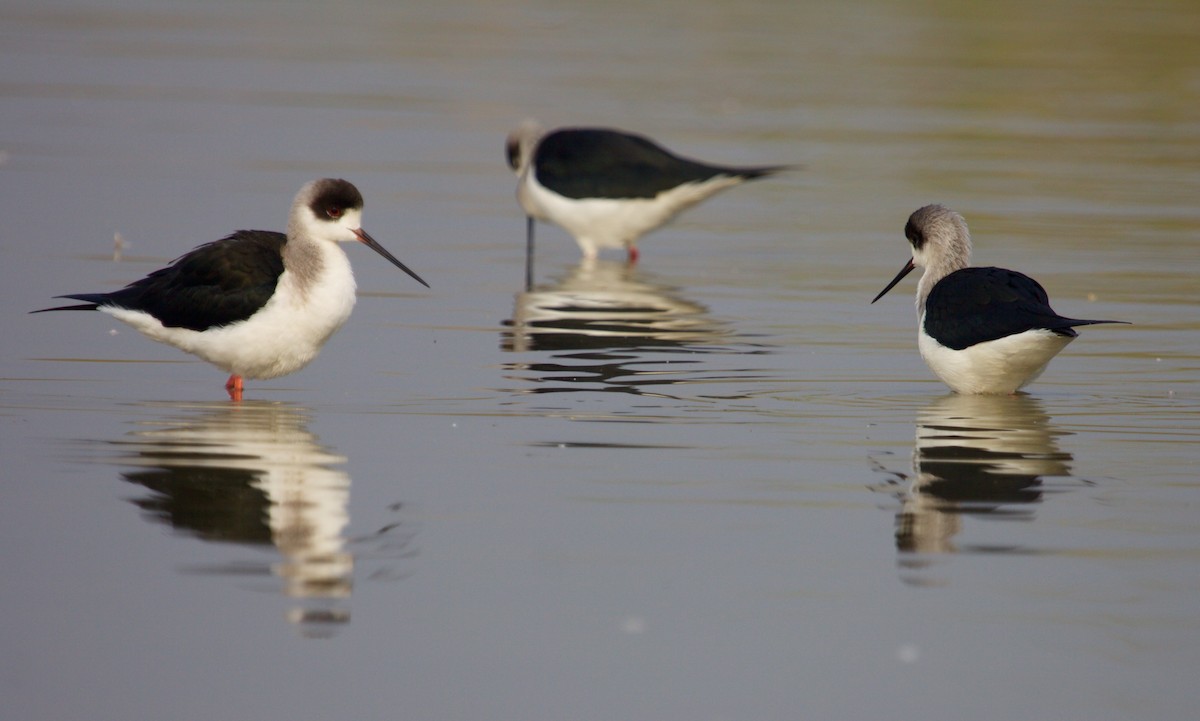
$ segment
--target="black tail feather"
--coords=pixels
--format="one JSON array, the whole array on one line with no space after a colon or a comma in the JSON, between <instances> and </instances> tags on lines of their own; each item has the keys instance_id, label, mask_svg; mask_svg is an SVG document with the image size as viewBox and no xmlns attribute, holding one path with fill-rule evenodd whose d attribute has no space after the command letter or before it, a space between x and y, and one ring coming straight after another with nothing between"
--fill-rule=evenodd
<instances>
[{"instance_id":1,"label":"black tail feather","mask_svg":"<svg viewBox=\"0 0 1200 721\"><path fill-rule=\"evenodd\" d=\"M1132 322L1115 320L1094 320L1072 319L1063 319L1067 321L1070 326L1075 327L1087 325L1102 324L1130 324Z\"/></svg>"},{"instance_id":2,"label":"black tail feather","mask_svg":"<svg viewBox=\"0 0 1200 721\"><path fill-rule=\"evenodd\" d=\"M1048 329L1057 334L1071 338L1079 337L1075 327L1099 324L1107 324L1111 323L1122 324L1131 324L1127 321L1105 320L1094 320L1076 319L1060 317L1057 322L1049 325Z\"/></svg>"},{"instance_id":3,"label":"black tail feather","mask_svg":"<svg viewBox=\"0 0 1200 721\"><path fill-rule=\"evenodd\" d=\"M753 180L770 176L780 172L802 169L801 165L777 165L773 166L761 166L732 168L734 174L747 180Z\"/></svg>"},{"instance_id":4,"label":"black tail feather","mask_svg":"<svg viewBox=\"0 0 1200 721\"><path fill-rule=\"evenodd\" d=\"M84 304L76 305L61 306L30 311L30 313L38 313L54 311L73 310L97 310L100 305L106 300L106 294L73 294L71 295L54 296L57 298L61 298L84 301Z\"/></svg>"}]
</instances>

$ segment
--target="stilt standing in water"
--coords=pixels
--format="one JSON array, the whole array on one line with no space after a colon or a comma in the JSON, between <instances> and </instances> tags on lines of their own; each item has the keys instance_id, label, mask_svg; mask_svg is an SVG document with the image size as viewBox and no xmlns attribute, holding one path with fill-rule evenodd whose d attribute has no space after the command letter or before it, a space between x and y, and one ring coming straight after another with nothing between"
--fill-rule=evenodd
<instances>
[{"instance_id":1,"label":"stilt standing in water","mask_svg":"<svg viewBox=\"0 0 1200 721\"><path fill-rule=\"evenodd\" d=\"M527 263L532 263L534 219L555 223L572 234L586 258L595 258L601 248L626 248L631 263L639 257L637 242L641 236L667 223L682 211L727 188L783 170L791 166L732 167L709 164L676 156L644 136L606 128L563 128L547 132L535 121L525 121L507 137L506 149L509 165L519 177L517 199L527 215Z\"/></svg>"},{"instance_id":2,"label":"stilt standing in water","mask_svg":"<svg viewBox=\"0 0 1200 721\"><path fill-rule=\"evenodd\" d=\"M916 267L924 268L916 293L920 354L934 373L954 391L965 394L1012 394L1038 377L1053 357L1078 336L1075 327L1103 323L1124 323L1120 321L1071 319L1059 315L1050 307L1047 294L1038 282L1020 272L994 267L968 267L972 244L964 218L942 205L928 205L911 214L904 232L912 247L912 257L894 278L871 302L876 302Z\"/></svg>"},{"instance_id":3,"label":"stilt standing in water","mask_svg":"<svg viewBox=\"0 0 1200 721\"><path fill-rule=\"evenodd\" d=\"M148 337L195 355L231 374L225 386L232 400L242 400L244 378L269 379L293 373L311 362L331 335L346 322L354 306L356 285L348 257L337 243L355 240L368 246L428 288L428 284L386 250L360 226L364 198L353 184L341 179L322 179L305 184L293 201L286 233L256 230L240 230L223 239L200 246L152 274L112 293L58 295L84 303L33 311L99 310L125 322Z\"/></svg>"}]
</instances>

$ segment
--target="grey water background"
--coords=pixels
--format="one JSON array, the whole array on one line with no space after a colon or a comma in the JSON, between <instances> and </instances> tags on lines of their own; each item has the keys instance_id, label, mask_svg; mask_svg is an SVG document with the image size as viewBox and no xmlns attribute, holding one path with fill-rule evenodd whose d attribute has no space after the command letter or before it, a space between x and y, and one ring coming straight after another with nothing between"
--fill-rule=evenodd
<instances>
[{"instance_id":1,"label":"grey water background","mask_svg":"<svg viewBox=\"0 0 1200 721\"><path fill-rule=\"evenodd\" d=\"M6 2L0 10L0 338L0 553L0 716L6 719L1129 719L1194 718L1200 665L1200 317L1200 6L1190 2L745 2L297 2ZM365 193L367 230L433 284L428 292L363 248L348 248L361 286L356 314L309 368L280 380L248 383L245 404L224 401L224 374L97 314L27 315L57 294L118 288L194 246L242 227L282 229L292 195L307 179L346 176ZM724 163L802 163L801 170L729 191L644 239L635 269L613 256L588 266L562 231L540 227L536 288L523 293L523 223L503 155L504 134L524 117L641 130L681 153ZM956 398L931 376L917 355L910 279L873 307L867 303L905 261L904 219L929 201L957 208L972 226L978 264L1018 268L1041 280L1061 314L1129 320L1133 325L1086 328L1024 397Z\"/></svg>"}]
</instances>

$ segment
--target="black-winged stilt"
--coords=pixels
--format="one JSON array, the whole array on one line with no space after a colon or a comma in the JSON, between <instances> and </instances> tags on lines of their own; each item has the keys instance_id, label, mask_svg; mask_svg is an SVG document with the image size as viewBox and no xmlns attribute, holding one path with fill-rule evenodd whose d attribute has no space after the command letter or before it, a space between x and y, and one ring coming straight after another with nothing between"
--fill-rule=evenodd
<instances>
[{"instance_id":1,"label":"black-winged stilt","mask_svg":"<svg viewBox=\"0 0 1200 721\"><path fill-rule=\"evenodd\" d=\"M428 284L386 250L361 228L363 197L354 185L342 179L323 179L307 183L294 198L286 233L256 230L240 230L223 239L200 246L144 278L114 292L62 295L85 304L42 309L34 312L65 310L100 310L128 324L153 340L164 342L199 357L232 374L225 386L232 400L241 400L245 378L269 379L295 372L313 360L329 337L346 322L355 303L355 282L349 259L337 243L357 240L368 246L428 288Z\"/></svg>"},{"instance_id":2,"label":"black-winged stilt","mask_svg":"<svg viewBox=\"0 0 1200 721\"><path fill-rule=\"evenodd\" d=\"M1046 292L1038 282L1020 272L994 267L968 267L971 250L970 234L962 216L941 205L927 205L911 214L904 232L912 247L912 257L894 278L873 300L873 304L916 267L925 268L915 295L919 321L919 351L927 364L953 391L965 394L1012 394L1035 379L1044 371L1050 360L1078 335L1073 327L1102 323L1121 323L1125 321L1071 319L1058 315L1050 306Z\"/></svg>"},{"instance_id":3,"label":"black-winged stilt","mask_svg":"<svg viewBox=\"0 0 1200 721\"><path fill-rule=\"evenodd\" d=\"M642 235L667 223L681 211L739 183L773 174L791 166L727 167L679 157L645 137L614 129L576 127L547 131L535 121L526 120L507 137L506 149L508 162L518 177L517 199L527 215L527 249L532 257L535 220L553 222L574 236L585 258L594 258L602 248L626 248L631 262L638 258L637 241Z\"/></svg>"}]
</instances>

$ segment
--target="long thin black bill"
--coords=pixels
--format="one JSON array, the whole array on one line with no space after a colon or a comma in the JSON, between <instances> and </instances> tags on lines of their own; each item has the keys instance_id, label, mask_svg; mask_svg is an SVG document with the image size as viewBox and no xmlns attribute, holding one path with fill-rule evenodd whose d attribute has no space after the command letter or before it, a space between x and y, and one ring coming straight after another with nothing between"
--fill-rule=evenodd
<instances>
[{"instance_id":1,"label":"long thin black bill","mask_svg":"<svg viewBox=\"0 0 1200 721\"><path fill-rule=\"evenodd\" d=\"M354 231L360 241L367 246L382 256L429 289L430 285L417 274L396 258L388 251L376 241L364 230L360 229Z\"/></svg>"},{"instance_id":2,"label":"long thin black bill","mask_svg":"<svg viewBox=\"0 0 1200 721\"><path fill-rule=\"evenodd\" d=\"M871 302L873 304L882 297L896 285L915 268L914 261L910 258L906 264L894 278Z\"/></svg>"}]
</instances>

